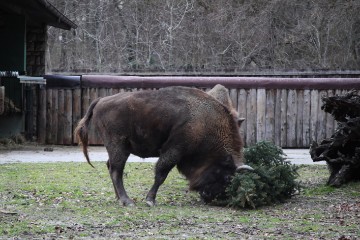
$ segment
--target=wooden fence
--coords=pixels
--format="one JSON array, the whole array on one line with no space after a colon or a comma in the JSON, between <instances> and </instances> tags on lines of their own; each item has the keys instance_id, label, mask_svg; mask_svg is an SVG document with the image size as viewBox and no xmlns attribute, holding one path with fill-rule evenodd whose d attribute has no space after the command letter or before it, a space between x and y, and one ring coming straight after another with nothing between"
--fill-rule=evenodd
<instances>
[{"instance_id":1,"label":"wooden fence","mask_svg":"<svg viewBox=\"0 0 360 240\"><path fill-rule=\"evenodd\" d=\"M334 131L336 124L332 116L321 110L322 97L345 93L350 89L360 89L360 80L355 78L331 79L300 79L270 78L210 77L132 77L83 75L85 76L47 76L47 86L39 89L37 121L38 140L40 143L69 145L76 144L73 134L74 128L94 99L122 92L152 89L173 85L192 86L207 90L219 83L228 87L232 101L240 116L246 119L241 128L241 133L247 146L262 140L270 141L284 148L308 148L311 142L330 137ZM92 129L89 135L90 145L101 145L102 141Z\"/></svg>"}]
</instances>

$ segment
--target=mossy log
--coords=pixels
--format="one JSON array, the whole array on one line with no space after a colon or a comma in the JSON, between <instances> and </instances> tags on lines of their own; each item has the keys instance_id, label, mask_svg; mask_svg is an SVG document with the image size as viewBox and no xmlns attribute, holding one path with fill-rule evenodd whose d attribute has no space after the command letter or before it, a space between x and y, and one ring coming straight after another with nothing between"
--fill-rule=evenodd
<instances>
[{"instance_id":1,"label":"mossy log","mask_svg":"<svg viewBox=\"0 0 360 240\"><path fill-rule=\"evenodd\" d=\"M330 138L322 140L320 144L313 142L310 147L310 154L314 162L319 161L326 161L330 172L330 176L327 184L329 185L338 187L350 181L360 180L360 97L355 90L341 96L324 97L322 108L325 112L331 113L338 122L337 128L334 134Z\"/></svg>"}]
</instances>

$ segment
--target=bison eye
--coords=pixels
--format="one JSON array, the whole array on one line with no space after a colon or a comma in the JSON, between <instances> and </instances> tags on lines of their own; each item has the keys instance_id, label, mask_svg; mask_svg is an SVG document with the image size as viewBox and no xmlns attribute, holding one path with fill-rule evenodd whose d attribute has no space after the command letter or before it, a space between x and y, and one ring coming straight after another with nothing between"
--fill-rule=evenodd
<instances>
[{"instance_id":1,"label":"bison eye","mask_svg":"<svg viewBox=\"0 0 360 240\"><path fill-rule=\"evenodd\" d=\"M228 183L231 181L232 177L233 176L228 175L224 177L225 182Z\"/></svg>"},{"instance_id":2,"label":"bison eye","mask_svg":"<svg viewBox=\"0 0 360 240\"><path fill-rule=\"evenodd\" d=\"M230 155L228 155L225 160L225 162L232 162L233 160L232 156Z\"/></svg>"}]
</instances>

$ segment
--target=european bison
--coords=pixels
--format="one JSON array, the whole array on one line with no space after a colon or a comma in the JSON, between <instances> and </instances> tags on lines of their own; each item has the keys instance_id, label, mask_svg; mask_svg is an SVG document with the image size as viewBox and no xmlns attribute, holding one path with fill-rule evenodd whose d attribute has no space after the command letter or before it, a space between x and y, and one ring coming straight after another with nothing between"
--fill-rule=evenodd
<instances>
[{"instance_id":1,"label":"european bison","mask_svg":"<svg viewBox=\"0 0 360 240\"><path fill-rule=\"evenodd\" d=\"M217 100L209 94L195 88L179 87L170 87L157 90L151 90L120 94L97 99L92 102L86 114L75 129L75 134L82 145L84 154L89 164L91 165L87 150L88 142L88 131L90 121L101 137L107 150L109 157L107 164L117 198L125 205L133 205L134 201L129 198L123 185L123 170L129 154L133 154L143 158L150 157L159 157L155 167L155 182L146 197L146 203L150 206L154 206L157 191L166 178L171 169L175 166L188 179L191 190L198 191L204 202L210 202L216 198L221 198L225 196L225 189L237 169L252 169L243 163L242 154L243 143L239 133L239 126L237 116L230 108Z\"/></svg>"}]
</instances>

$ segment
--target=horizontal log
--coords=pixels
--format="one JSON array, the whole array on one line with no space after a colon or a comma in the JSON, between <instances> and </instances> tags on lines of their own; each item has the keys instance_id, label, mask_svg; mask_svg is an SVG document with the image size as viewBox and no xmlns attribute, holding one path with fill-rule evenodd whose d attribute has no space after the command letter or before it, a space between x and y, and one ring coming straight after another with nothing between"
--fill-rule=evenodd
<instances>
[{"instance_id":1,"label":"horizontal log","mask_svg":"<svg viewBox=\"0 0 360 240\"><path fill-rule=\"evenodd\" d=\"M261 88L262 89L355 89L360 89L360 83L359 78L281 78L259 77L214 77L166 76L153 76L149 77L135 76L123 76L101 75L81 75L81 86L84 88L94 88L98 87L109 88L157 88L171 86L183 86L207 88L211 88L217 84L221 84L228 88L247 89Z\"/></svg>"},{"instance_id":2,"label":"horizontal log","mask_svg":"<svg viewBox=\"0 0 360 240\"><path fill-rule=\"evenodd\" d=\"M80 76L74 76L54 75L45 75L44 77L46 80L46 88L49 89L71 89L80 88Z\"/></svg>"},{"instance_id":3,"label":"horizontal log","mask_svg":"<svg viewBox=\"0 0 360 240\"><path fill-rule=\"evenodd\" d=\"M46 83L46 87L54 89L67 88L95 88L99 87L108 88L157 88L171 86L186 86L193 87L210 88L217 84L221 84L229 88L248 89L254 88L261 89L319 89L323 90L334 89L360 89L360 83L359 78L293 78L271 77L217 77L195 76L125 76L103 75L61 76L63 75L45 75Z\"/></svg>"}]
</instances>

